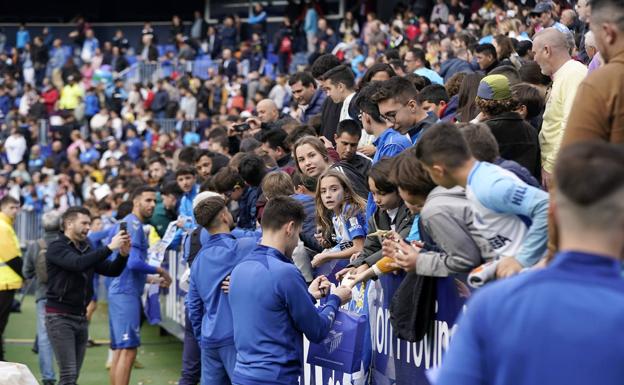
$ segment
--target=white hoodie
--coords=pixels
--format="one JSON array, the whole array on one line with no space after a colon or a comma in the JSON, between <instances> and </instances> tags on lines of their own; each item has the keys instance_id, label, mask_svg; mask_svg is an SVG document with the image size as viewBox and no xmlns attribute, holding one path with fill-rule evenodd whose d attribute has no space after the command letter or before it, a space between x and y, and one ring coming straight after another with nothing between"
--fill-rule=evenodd
<instances>
[{"instance_id":1,"label":"white hoodie","mask_svg":"<svg viewBox=\"0 0 624 385\"><path fill-rule=\"evenodd\" d=\"M23 135L17 134L12 134L7 138L4 146L7 154L8 162L13 165L20 163L22 161L27 148L26 141Z\"/></svg>"}]
</instances>

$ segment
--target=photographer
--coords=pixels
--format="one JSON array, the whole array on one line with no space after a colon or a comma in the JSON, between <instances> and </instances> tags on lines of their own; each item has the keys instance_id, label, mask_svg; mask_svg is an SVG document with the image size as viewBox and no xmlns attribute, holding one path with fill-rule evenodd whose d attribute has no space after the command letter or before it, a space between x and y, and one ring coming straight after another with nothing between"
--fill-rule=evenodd
<instances>
[{"instance_id":1,"label":"photographer","mask_svg":"<svg viewBox=\"0 0 624 385\"><path fill-rule=\"evenodd\" d=\"M250 127L253 133L260 132L260 130L265 131L278 128L283 128L284 125L292 123L297 123L297 121L288 115L284 114L281 114L277 106L273 100L269 99L259 101L256 107L257 117L248 118L246 122Z\"/></svg>"},{"instance_id":2,"label":"photographer","mask_svg":"<svg viewBox=\"0 0 624 385\"><path fill-rule=\"evenodd\" d=\"M89 245L87 238L91 222L90 212L86 208L74 206L69 208L63 215L61 220L63 232L58 239L50 243L46 254L48 281L46 312L46 328L59 366L60 376L59 385L72 385L76 383L85 353L88 336L88 325L86 317L86 307L93 296L93 274L96 273L107 276L119 276L125 268L130 248L130 237L126 231L121 231L115 235L107 246L94 250ZM113 251L119 249L119 257L112 261L107 259Z\"/></svg>"}]
</instances>

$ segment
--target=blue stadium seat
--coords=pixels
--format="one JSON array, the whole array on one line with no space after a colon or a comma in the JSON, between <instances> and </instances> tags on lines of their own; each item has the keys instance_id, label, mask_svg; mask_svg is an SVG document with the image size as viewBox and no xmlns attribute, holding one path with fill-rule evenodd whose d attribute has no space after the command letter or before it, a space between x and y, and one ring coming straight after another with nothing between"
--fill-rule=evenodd
<instances>
[{"instance_id":1,"label":"blue stadium seat","mask_svg":"<svg viewBox=\"0 0 624 385\"><path fill-rule=\"evenodd\" d=\"M131 65L132 65L138 61L137 56L135 55L126 55L126 58L130 66Z\"/></svg>"},{"instance_id":2,"label":"blue stadium seat","mask_svg":"<svg viewBox=\"0 0 624 385\"><path fill-rule=\"evenodd\" d=\"M159 51L159 56L163 56L164 55L168 52L171 51L175 53L177 53L177 50L175 45L173 44L159 44L161 45L157 45L158 53Z\"/></svg>"},{"instance_id":3,"label":"blue stadium seat","mask_svg":"<svg viewBox=\"0 0 624 385\"><path fill-rule=\"evenodd\" d=\"M193 64L193 70L192 72L193 76L199 77L200 78L204 80L208 79L208 70L212 65L212 60L208 58L208 59L203 58L205 59L196 59Z\"/></svg>"},{"instance_id":4,"label":"blue stadium seat","mask_svg":"<svg viewBox=\"0 0 624 385\"><path fill-rule=\"evenodd\" d=\"M272 64L267 62L264 67L264 75L270 77L271 79L275 79L275 66Z\"/></svg>"},{"instance_id":5,"label":"blue stadium seat","mask_svg":"<svg viewBox=\"0 0 624 385\"><path fill-rule=\"evenodd\" d=\"M277 65L279 61L279 59L277 55L272 53L268 53L267 56L267 62L268 62L273 65Z\"/></svg>"}]
</instances>

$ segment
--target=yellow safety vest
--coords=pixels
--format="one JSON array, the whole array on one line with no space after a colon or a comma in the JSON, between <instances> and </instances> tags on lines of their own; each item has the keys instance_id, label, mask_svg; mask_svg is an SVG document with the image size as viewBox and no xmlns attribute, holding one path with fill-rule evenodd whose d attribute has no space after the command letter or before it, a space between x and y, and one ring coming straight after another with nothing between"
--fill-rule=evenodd
<instances>
[{"instance_id":1,"label":"yellow safety vest","mask_svg":"<svg viewBox=\"0 0 624 385\"><path fill-rule=\"evenodd\" d=\"M161 238L153 225L148 225L149 227L148 242L150 247L154 245L159 241L161 240Z\"/></svg>"},{"instance_id":2,"label":"yellow safety vest","mask_svg":"<svg viewBox=\"0 0 624 385\"><path fill-rule=\"evenodd\" d=\"M23 280L20 275L15 272L7 263L14 258L21 256L21 251L18 239L13 228L13 220L3 213L0 213L0 291L17 289L21 288Z\"/></svg>"}]
</instances>

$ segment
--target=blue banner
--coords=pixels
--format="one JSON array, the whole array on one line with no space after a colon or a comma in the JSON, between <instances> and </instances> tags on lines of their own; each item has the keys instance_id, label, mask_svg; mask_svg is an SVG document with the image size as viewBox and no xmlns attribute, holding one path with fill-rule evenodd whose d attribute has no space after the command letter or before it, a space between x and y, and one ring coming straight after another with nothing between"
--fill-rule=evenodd
<instances>
[{"instance_id":1,"label":"blue banner","mask_svg":"<svg viewBox=\"0 0 624 385\"><path fill-rule=\"evenodd\" d=\"M469 291L463 281L453 277L441 278L437 279L437 295L435 321L427 334L421 341L413 343L395 337L390 320L390 303L403 278L403 275L388 274L368 283L366 298L368 306L372 353L370 374L373 385L429 385L426 375L427 370L438 367L441 363L443 355L455 330L455 322L463 307L465 298L469 295ZM305 379L304 383L308 385L359 385L367 383L365 377L361 378L328 369L306 364L304 372Z\"/></svg>"}]
</instances>

